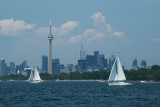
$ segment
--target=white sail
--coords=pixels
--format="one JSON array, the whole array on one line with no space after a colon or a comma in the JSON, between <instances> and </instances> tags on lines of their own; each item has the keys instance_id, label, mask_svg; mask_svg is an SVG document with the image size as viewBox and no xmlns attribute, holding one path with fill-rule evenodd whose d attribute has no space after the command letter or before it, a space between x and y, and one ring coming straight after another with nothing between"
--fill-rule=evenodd
<instances>
[{"instance_id":1,"label":"white sail","mask_svg":"<svg viewBox=\"0 0 160 107\"><path fill-rule=\"evenodd\" d=\"M108 81L115 81L117 77L116 66L116 58L112 67L110 75Z\"/></svg>"},{"instance_id":2,"label":"white sail","mask_svg":"<svg viewBox=\"0 0 160 107\"><path fill-rule=\"evenodd\" d=\"M126 78L123 70L119 59L117 56L116 60L117 58L117 70L118 74L117 78L118 76L117 80L119 81L126 80Z\"/></svg>"},{"instance_id":3,"label":"white sail","mask_svg":"<svg viewBox=\"0 0 160 107\"><path fill-rule=\"evenodd\" d=\"M39 74L38 69L37 71L37 67L34 68L34 73L33 80L41 80Z\"/></svg>"},{"instance_id":4,"label":"white sail","mask_svg":"<svg viewBox=\"0 0 160 107\"><path fill-rule=\"evenodd\" d=\"M33 79L33 70L32 68L29 79L28 80L28 81L32 81Z\"/></svg>"},{"instance_id":5,"label":"white sail","mask_svg":"<svg viewBox=\"0 0 160 107\"><path fill-rule=\"evenodd\" d=\"M32 68L29 80L28 81L32 83L38 83L42 81L39 75L39 73L37 69L37 67L33 67L35 68Z\"/></svg>"},{"instance_id":6,"label":"white sail","mask_svg":"<svg viewBox=\"0 0 160 107\"><path fill-rule=\"evenodd\" d=\"M126 83L126 78L123 70L119 59L117 56L116 58L112 68L108 81L108 83L110 86L123 85L121 86L128 85L133 85L131 83L127 82Z\"/></svg>"}]
</instances>

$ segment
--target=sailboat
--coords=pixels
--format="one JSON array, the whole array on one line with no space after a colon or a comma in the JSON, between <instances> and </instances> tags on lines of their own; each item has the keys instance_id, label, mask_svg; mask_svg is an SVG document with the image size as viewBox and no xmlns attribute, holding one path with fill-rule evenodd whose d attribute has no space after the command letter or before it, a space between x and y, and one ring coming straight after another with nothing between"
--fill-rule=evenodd
<instances>
[{"instance_id":1,"label":"sailboat","mask_svg":"<svg viewBox=\"0 0 160 107\"><path fill-rule=\"evenodd\" d=\"M39 73L36 66L34 66L31 71L31 73L28 81L31 83L38 83L42 82L41 77L40 79Z\"/></svg>"},{"instance_id":2,"label":"sailboat","mask_svg":"<svg viewBox=\"0 0 160 107\"><path fill-rule=\"evenodd\" d=\"M123 70L120 62L119 57L115 57L117 58L115 60L112 68L111 71L108 81L109 86L119 86L122 85L120 86L128 85L132 85L132 83L126 81L126 78Z\"/></svg>"}]
</instances>

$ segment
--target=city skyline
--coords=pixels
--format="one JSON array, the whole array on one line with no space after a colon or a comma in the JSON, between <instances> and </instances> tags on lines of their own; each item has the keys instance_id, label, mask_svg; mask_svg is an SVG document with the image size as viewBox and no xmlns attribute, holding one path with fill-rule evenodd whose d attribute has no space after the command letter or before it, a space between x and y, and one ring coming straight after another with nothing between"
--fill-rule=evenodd
<instances>
[{"instance_id":1,"label":"city skyline","mask_svg":"<svg viewBox=\"0 0 160 107\"><path fill-rule=\"evenodd\" d=\"M47 36L49 31L48 26L48 21L51 15L53 28L52 32L56 35L53 41L53 55L52 53L53 58L60 58L63 64L75 64L76 66L79 54L78 50L80 49L81 43L83 43L86 54L90 54L96 51L103 53L108 59L113 54L119 56L123 65L129 70L132 66L132 62L134 58L142 59L146 60L148 66L156 64L159 65L160 63L159 57L160 50L158 50L160 43L160 34L159 27L160 23L159 21L160 15L157 14L160 8L160 1L148 1L144 0L140 1L136 0L134 1L130 1L124 0L124 2L118 1L106 1L86 0L85 3L81 1L76 1L71 0L67 1L62 0L61 2L57 0L48 0L48 2L40 0L38 3L34 1L1 1L0 8L0 12L1 16L0 21L0 58L5 58L7 63L13 61L19 64L24 60L27 59L29 65L31 66L35 64L41 67L41 55L48 55L48 43ZM26 8L29 6L31 8Z\"/></svg>"}]
</instances>

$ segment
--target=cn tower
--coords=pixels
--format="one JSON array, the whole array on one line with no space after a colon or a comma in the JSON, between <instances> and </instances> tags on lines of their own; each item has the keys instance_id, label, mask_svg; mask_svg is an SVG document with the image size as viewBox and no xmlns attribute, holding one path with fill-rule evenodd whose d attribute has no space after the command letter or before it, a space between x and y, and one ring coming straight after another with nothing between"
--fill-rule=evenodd
<instances>
[{"instance_id":1,"label":"cn tower","mask_svg":"<svg viewBox=\"0 0 160 107\"><path fill-rule=\"evenodd\" d=\"M48 66L48 73L51 74L52 74L52 44L53 36L51 30L52 25L51 24L51 17L50 20L50 33L48 37L49 43L49 53Z\"/></svg>"}]
</instances>

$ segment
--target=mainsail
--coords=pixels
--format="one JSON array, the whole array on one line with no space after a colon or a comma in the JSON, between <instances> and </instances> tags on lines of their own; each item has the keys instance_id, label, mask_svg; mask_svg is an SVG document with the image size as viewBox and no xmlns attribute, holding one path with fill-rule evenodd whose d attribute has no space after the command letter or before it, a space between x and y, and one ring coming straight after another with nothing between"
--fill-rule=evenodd
<instances>
[{"instance_id":1,"label":"mainsail","mask_svg":"<svg viewBox=\"0 0 160 107\"><path fill-rule=\"evenodd\" d=\"M118 57L116 57L116 58L113 65L110 75L108 81L119 81L126 80L126 78L123 71L120 61Z\"/></svg>"},{"instance_id":2,"label":"mainsail","mask_svg":"<svg viewBox=\"0 0 160 107\"><path fill-rule=\"evenodd\" d=\"M37 67L34 68L34 73L33 80L41 80L39 74L38 69L37 71Z\"/></svg>"},{"instance_id":3,"label":"mainsail","mask_svg":"<svg viewBox=\"0 0 160 107\"><path fill-rule=\"evenodd\" d=\"M28 80L28 81L32 81L33 79L33 70L32 68L30 76Z\"/></svg>"},{"instance_id":4,"label":"mainsail","mask_svg":"<svg viewBox=\"0 0 160 107\"><path fill-rule=\"evenodd\" d=\"M112 67L111 72L109 78L108 82L109 81L115 81L117 77L116 66L115 68L116 62L116 58Z\"/></svg>"},{"instance_id":5,"label":"mainsail","mask_svg":"<svg viewBox=\"0 0 160 107\"><path fill-rule=\"evenodd\" d=\"M118 79L119 81L124 80L126 80L126 78L122 67L120 61L118 57L117 58L117 67L118 75Z\"/></svg>"}]
</instances>

